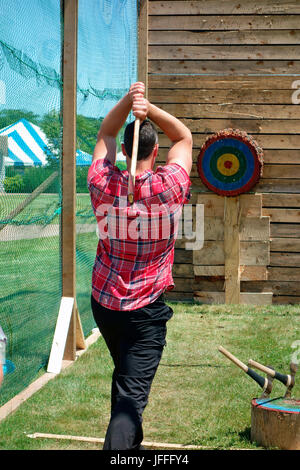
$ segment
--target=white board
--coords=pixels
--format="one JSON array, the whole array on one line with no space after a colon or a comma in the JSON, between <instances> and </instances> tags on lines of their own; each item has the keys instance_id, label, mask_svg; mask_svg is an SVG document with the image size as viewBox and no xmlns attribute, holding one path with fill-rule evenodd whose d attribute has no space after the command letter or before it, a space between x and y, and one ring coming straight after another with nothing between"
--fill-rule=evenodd
<instances>
[{"instance_id":1,"label":"white board","mask_svg":"<svg viewBox=\"0 0 300 470\"><path fill-rule=\"evenodd\" d=\"M74 304L74 297L62 297L58 316L53 340L50 356L48 364L47 372L58 374L61 370L63 357L70 323L71 318Z\"/></svg>"}]
</instances>

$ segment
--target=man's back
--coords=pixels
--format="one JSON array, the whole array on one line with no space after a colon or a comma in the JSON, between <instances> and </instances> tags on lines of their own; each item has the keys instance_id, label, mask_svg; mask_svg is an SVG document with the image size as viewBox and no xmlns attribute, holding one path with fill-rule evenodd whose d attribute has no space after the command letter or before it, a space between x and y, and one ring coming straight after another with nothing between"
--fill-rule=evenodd
<instances>
[{"instance_id":1,"label":"man's back","mask_svg":"<svg viewBox=\"0 0 300 470\"><path fill-rule=\"evenodd\" d=\"M92 204L97 220L99 240L93 272L93 297L101 304L111 309L118 310L131 310L142 307L152 302L165 291L173 288L172 269L174 254L174 247L179 220L183 204L188 201L189 195L190 180L185 170L176 163L157 168L155 172L148 169L136 177L135 194L135 202L132 206L127 203L128 177L128 172L119 170L106 159L99 159L94 162L89 170L88 181Z\"/></svg>"}]
</instances>

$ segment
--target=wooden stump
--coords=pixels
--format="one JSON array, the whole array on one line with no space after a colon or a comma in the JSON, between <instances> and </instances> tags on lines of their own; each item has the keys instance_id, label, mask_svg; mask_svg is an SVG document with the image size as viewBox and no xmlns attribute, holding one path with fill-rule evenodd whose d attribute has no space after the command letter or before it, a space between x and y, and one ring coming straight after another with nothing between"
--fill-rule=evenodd
<instances>
[{"instance_id":1,"label":"wooden stump","mask_svg":"<svg viewBox=\"0 0 300 470\"><path fill-rule=\"evenodd\" d=\"M296 406L294 406L295 400L280 400L285 403L279 405L278 407L277 400L268 400L267 406L260 405L261 400L253 399L252 401L251 416L251 440L264 447L273 448L278 448L284 450L300 450L300 409L298 404L298 412ZM290 402L291 407L288 406Z\"/></svg>"}]
</instances>

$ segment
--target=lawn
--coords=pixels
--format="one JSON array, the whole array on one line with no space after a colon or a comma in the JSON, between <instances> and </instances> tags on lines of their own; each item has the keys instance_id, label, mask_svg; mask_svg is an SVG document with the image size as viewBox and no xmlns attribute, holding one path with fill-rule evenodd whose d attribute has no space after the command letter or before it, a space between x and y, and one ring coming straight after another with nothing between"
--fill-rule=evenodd
<instances>
[{"instance_id":1,"label":"lawn","mask_svg":"<svg viewBox=\"0 0 300 470\"><path fill-rule=\"evenodd\" d=\"M148 405L144 413L144 440L149 441L199 445L222 449L235 448L258 449L250 440L251 413L250 406L251 398L260 396L261 390L255 382L218 352L218 345L222 345L244 362L251 358L272 366L283 372L288 372L292 354L296 351L291 347L299 337L299 306L214 306L178 303L170 303L175 314L168 324L167 344L156 376L153 383ZM26 436L36 432L96 437L104 437L109 418L112 363L101 336L76 362L51 381L13 413L0 423L0 449L92 449L101 449L101 444L43 439L31 439ZM285 386L275 381L271 397L282 396ZM296 379L293 396L300 397L299 383Z\"/></svg>"}]
</instances>

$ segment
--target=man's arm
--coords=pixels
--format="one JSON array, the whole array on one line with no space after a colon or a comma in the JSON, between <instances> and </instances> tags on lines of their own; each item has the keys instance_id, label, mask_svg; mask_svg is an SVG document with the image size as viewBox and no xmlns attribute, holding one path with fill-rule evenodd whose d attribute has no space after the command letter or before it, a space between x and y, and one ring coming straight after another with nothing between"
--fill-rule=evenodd
<instances>
[{"instance_id":1,"label":"man's arm","mask_svg":"<svg viewBox=\"0 0 300 470\"><path fill-rule=\"evenodd\" d=\"M113 164L115 164L117 147L116 142L116 138L120 130L124 124L131 109L134 101L139 95L143 96L145 91L144 83L138 82L131 86L129 91L112 109L106 116L102 122L97 138L97 142L93 154L93 161L100 159L106 158Z\"/></svg>"},{"instance_id":2,"label":"man's arm","mask_svg":"<svg viewBox=\"0 0 300 470\"><path fill-rule=\"evenodd\" d=\"M156 124L167 136L171 141L171 146L167 156L166 164L176 163L183 167L189 175L192 168L192 135L189 129L179 120L172 115L149 103L148 106L148 118Z\"/></svg>"}]
</instances>

